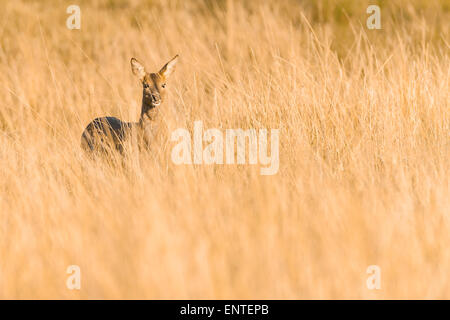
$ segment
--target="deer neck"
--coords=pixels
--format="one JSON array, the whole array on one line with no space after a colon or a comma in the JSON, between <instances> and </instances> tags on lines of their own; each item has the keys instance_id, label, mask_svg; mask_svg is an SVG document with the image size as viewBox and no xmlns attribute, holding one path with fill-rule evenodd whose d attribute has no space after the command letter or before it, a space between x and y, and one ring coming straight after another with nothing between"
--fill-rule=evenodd
<instances>
[{"instance_id":1,"label":"deer neck","mask_svg":"<svg viewBox=\"0 0 450 320\"><path fill-rule=\"evenodd\" d=\"M146 104L143 100L142 104L141 113L139 121L139 128L144 129L152 124L152 122L156 119L157 113L157 112L156 108L148 104Z\"/></svg>"}]
</instances>

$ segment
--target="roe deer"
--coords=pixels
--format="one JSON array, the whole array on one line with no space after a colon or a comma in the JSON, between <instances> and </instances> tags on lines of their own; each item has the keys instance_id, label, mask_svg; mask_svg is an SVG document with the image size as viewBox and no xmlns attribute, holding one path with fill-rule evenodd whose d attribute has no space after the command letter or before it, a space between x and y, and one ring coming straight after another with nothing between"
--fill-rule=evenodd
<instances>
[{"instance_id":1,"label":"roe deer","mask_svg":"<svg viewBox=\"0 0 450 320\"><path fill-rule=\"evenodd\" d=\"M142 83L143 87L142 105L140 118L138 122L126 122L114 117L105 117L97 118L89 123L83 132L81 139L81 147L87 151L106 151L110 148L117 150L121 153L123 153L124 142L133 137L137 137L140 146L149 144L146 128L154 118L156 108L161 105L164 99L166 86L166 82L173 71L178 60L178 55L177 55L163 66L159 72L155 73L147 73L143 65L134 58L131 59L131 65L132 71L139 79Z\"/></svg>"}]
</instances>

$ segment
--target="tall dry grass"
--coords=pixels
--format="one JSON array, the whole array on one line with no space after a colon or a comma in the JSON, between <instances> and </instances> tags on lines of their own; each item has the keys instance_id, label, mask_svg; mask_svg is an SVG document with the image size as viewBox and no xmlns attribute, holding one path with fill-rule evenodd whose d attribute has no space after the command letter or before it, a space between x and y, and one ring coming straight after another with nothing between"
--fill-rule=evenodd
<instances>
[{"instance_id":1,"label":"tall dry grass","mask_svg":"<svg viewBox=\"0 0 450 320\"><path fill-rule=\"evenodd\" d=\"M82 11L82 30L66 29L66 9L73 1L19 1L0 1L0 298L450 298L450 184L449 33L450 1L382 1L382 30L367 30L366 25L368 1L206 1L77 1ZM80 134L88 122L98 116L109 115L136 122L140 111L141 87L130 71L129 60L133 55L155 71L177 52L182 57L169 86L169 100L160 107L159 134L148 153L131 157L126 170L100 162L88 161L80 148ZM280 170L275 176L260 176L258 166L175 166L170 159L170 133L177 128L192 128L194 120L202 120L205 128L280 128ZM381 289L370 291L366 286L366 267L377 264L381 269ZM66 289L67 266L78 265L81 269L81 291Z\"/></svg>"}]
</instances>

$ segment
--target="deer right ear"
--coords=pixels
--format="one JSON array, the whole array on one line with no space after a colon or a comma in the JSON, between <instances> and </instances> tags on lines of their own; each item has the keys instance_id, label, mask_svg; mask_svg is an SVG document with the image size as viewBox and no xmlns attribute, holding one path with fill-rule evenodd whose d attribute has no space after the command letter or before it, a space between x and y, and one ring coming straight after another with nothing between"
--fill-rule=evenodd
<instances>
[{"instance_id":1,"label":"deer right ear","mask_svg":"<svg viewBox=\"0 0 450 320\"><path fill-rule=\"evenodd\" d=\"M169 62L165 64L159 72L159 74L165 78L166 79L170 78L169 77L173 72L175 68L175 66L179 58L179 57L178 53L174 58L172 58Z\"/></svg>"},{"instance_id":2,"label":"deer right ear","mask_svg":"<svg viewBox=\"0 0 450 320\"><path fill-rule=\"evenodd\" d=\"M134 58L132 58L131 61L131 66L133 74L137 76L141 81L143 80L146 74L146 72L144 66L138 61Z\"/></svg>"}]
</instances>

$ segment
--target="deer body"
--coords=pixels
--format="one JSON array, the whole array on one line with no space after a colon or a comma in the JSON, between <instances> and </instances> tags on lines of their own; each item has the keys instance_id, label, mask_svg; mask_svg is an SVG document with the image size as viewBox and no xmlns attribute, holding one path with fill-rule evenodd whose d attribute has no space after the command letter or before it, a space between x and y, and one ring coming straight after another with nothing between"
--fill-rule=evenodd
<instances>
[{"instance_id":1,"label":"deer body","mask_svg":"<svg viewBox=\"0 0 450 320\"><path fill-rule=\"evenodd\" d=\"M83 132L81 139L81 145L84 150L91 152L98 151L103 152L110 149L114 149L122 153L124 152L124 143L132 139L136 139L139 146L148 146L149 142L149 138L147 132L157 113L157 109L164 100L167 79L174 70L178 58L178 54L156 73L147 73L142 65L134 58L131 59L131 67L134 74L138 76L143 86L143 90L141 114L138 122L126 122L114 117L105 117L97 118L89 123Z\"/></svg>"}]
</instances>

